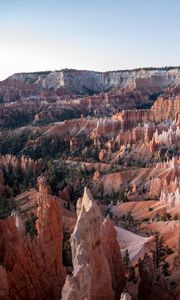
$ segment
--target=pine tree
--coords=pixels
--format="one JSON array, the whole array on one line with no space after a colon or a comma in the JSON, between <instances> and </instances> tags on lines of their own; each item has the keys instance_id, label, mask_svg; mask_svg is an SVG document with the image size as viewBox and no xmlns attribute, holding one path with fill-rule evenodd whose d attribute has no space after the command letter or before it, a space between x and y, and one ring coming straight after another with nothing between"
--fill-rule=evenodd
<instances>
[{"instance_id":1,"label":"pine tree","mask_svg":"<svg viewBox=\"0 0 180 300\"><path fill-rule=\"evenodd\" d=\"M129 274L128 279L130 281L134 281L135 279L135 267L133 266L131 266L129 270Z\"/></svg>"},{"instance_id":2,"label":"pine tree","mask_svg":"<svg viewBox=\"0 0 180 300\"><path fill-rule=\"evenodd\" d=\"M169 276L170 275L169 270L169 263L166 261L164 261L162 267L162 271L164 275L165 276Z\"/></svg>"},{"instance_id":3,"label":"pine tree","mask_svg":"<svg viewBox=\"0 0 180 300\"><path fill-rule=\"evenodd\" d=\"M123 258L123 262L126 270L130 269L129 268L130 261L128 249L126 249L125 254Z\"/></svg>"},{"instance_id":4,"label":"pine tree","mask_svg":"<svg viewBox=\"0 0 180 300\"><path fill-rule=\"evenodd\" d=\"M164 245L163 237L161 237L159 233L156 233L155 238L155 248L153 252L153 260L155 265L158 270L160 266L160 263L164 260L165 256L165 252Z\"/></svg>"},{"instance_id":5,"label":"pine tree","mask_svg":"<svg viewBox=\"0 0 180 300\"><path fill-rule=\"evenodd\" d=\"M102 180L99 185L100 196L102 200L103 199L104 193L104 186Z\"/></svg>"}]
</instances>

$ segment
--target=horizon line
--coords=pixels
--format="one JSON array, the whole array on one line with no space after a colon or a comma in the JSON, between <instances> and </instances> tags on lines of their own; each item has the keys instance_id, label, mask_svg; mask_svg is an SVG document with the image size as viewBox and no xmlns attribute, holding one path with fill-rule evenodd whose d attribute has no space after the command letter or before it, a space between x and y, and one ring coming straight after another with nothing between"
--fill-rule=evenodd
<instances>
[{"instance_id":1,"label":"horizon line","mask_svg":"<svg viewBox=\"0 0 180 300\"><path fill-rule=\"evenodd\" d=\"M127 72L144 70L148 71L155 70L163 70L163 71L167 70L176 69L180 69L180 65L166 65L168 66L154 67L138 67L134 68L114 69L103 71L88 69L89 68L85 69L67 68L63 68L58 70L56 69L52 70L48 70L30 71L26 72L26 71L12 73L12 74L8 76L4 79L0 80L0 82L4 81L13 76L13 75L22 74L43 74L55 72L69 71L91 72L100 73L119 72Z\"/></svg>"}]
</instances>

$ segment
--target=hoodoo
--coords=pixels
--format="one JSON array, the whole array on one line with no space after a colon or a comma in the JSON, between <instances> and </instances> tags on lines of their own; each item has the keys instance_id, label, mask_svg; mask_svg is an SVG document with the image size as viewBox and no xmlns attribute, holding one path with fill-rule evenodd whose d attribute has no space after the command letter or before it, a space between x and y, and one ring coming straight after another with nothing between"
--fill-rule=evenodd
<instances>
[{"instance_id":1,"label":"hoodoo","mask_svg":"<svg viewBox=\"0 0 180 300\"><path fill-rule=\"evenodd\" d=\"M4 221L0 221L0 283L0 299L4 300L15 299L25 299L30 300L45 299L60 299L62 289L65 279L65 270L62 264L62 239L63 239L61 210L58 200L54 197L45 193L46 189L45 183L41 179L40 188L40 194L38 202L39 204L36 225L37 235L31 237L22 235L22 231L16 224L16 215L10 217Z\"/></svg>"},{"instance_id":2,"label":"hoodoo","mask_svg":"<svg viewBox=\"0 0 180 300\"><path fill-rule=\"evenodd\" d=\"M119 299L125 283L125 278L119 246L118 244L115 230L110 220L103 220L103 219L100 209L94 200L90 191L86 188L85 188L83 197L78 200L78 217L76 225L71 238L71 242L73 265L73 276L68 275L62 293L62 299L65 300L81 299L94 300L99 299L103 300L108 299L110 300Z\"/></svg>"}]
</instances>

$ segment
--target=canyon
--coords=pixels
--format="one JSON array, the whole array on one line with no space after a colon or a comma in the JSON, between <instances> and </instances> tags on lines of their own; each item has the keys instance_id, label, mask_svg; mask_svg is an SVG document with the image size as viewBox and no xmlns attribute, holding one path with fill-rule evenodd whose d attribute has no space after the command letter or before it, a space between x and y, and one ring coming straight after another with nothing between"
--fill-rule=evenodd
<instances>
[{"instance_id":1,"label":"canyon","mask_svg":"<svg viewBox=\"0 0 180 300\"><path fill-rule=\"evenodd\" d=\"M103 73L87 71L68 70L15 74L0 83L0 269L0 300L18 299L108 300L141 299L150 300L173 299L180 300L180 238L180 115L180 68L171 67L159 69L154 68L108 72Z\"/></svg>"},{"instance_id":2,"label":"canyon","mask_svg":"<svg viewBox=\"0 0 180 300\"><path fill-rule=\"evenodd\" d=\"M39 183L39 192L37 217L38 219L36 223L37 236L33 238L25 236L25 229L18 213L14 214L4 221L1 221L0 225L1 239L0 245L1 253L1 280L4 281L2 290L0 286L0 295L1 299L59 299L65 279L65 270L62 264L62 256L61 258L63 233L62 232L62 218L59 204L57 200L48 194L43 178L40 178Z\"/></svg>"}]
</instances>

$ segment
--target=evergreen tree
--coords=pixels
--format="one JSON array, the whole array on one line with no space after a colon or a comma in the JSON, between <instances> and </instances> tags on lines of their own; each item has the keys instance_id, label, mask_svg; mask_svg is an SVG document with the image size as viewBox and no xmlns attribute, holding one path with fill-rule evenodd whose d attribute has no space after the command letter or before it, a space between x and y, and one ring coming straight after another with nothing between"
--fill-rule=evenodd
<instances>
[{"instance_id":1,"label":"evergreen tree","mask_svg":"<svg viewBox=\"0 0 180 300\"><path fill-rule=\"evenodd\" d=\"M134 281L135 279L135 267L133 266L132 265L129 269L129 273L128 280L130 281Z\"/></svg>"},{"instance_id":2,"label":"evergreen tree","mask_svg":"<svg viewBox=\"0 0 180 300\"><path fill-rule=\"evenodd\" d=\"M128 270L129 269L130 261L128 249L126 249L125 254L123 258L123 262L126 270Z\"/></svg>"},{"instance_id":3,"label":"evergreen tree","mask_svg":"<svg viewBox=\"0 0 180 300\"><path fill-rule=\"evenodd\" d=\"M155 249L153 251L153 260L155 265L158 270L160 266L160 264L165 258L165 251L163 237L161 237L159 233L156 233L155 238Z\"/></svg>"},{"instance_id":4,"label":"evergreen tree","mask_svg":"<svg viewBox=\"0 0 180 300\"><path fill-rule=\"evenodd\" d=\"M102 200L103 199L104 193L104 186L102 180L99 185L100 196Z\"/></svg>"},{"instance_id":5,"label":"evergreen tree","mask_svg":"<svg viewBox=\"0 0 180 300\"><path fill-rule=\"evenodd\" d=\"M169 276L170 275L169 270L169 263L166 261L164 261L162 267L162 271L164 275L165 276Z\"/></svg>"}]
</instances>

